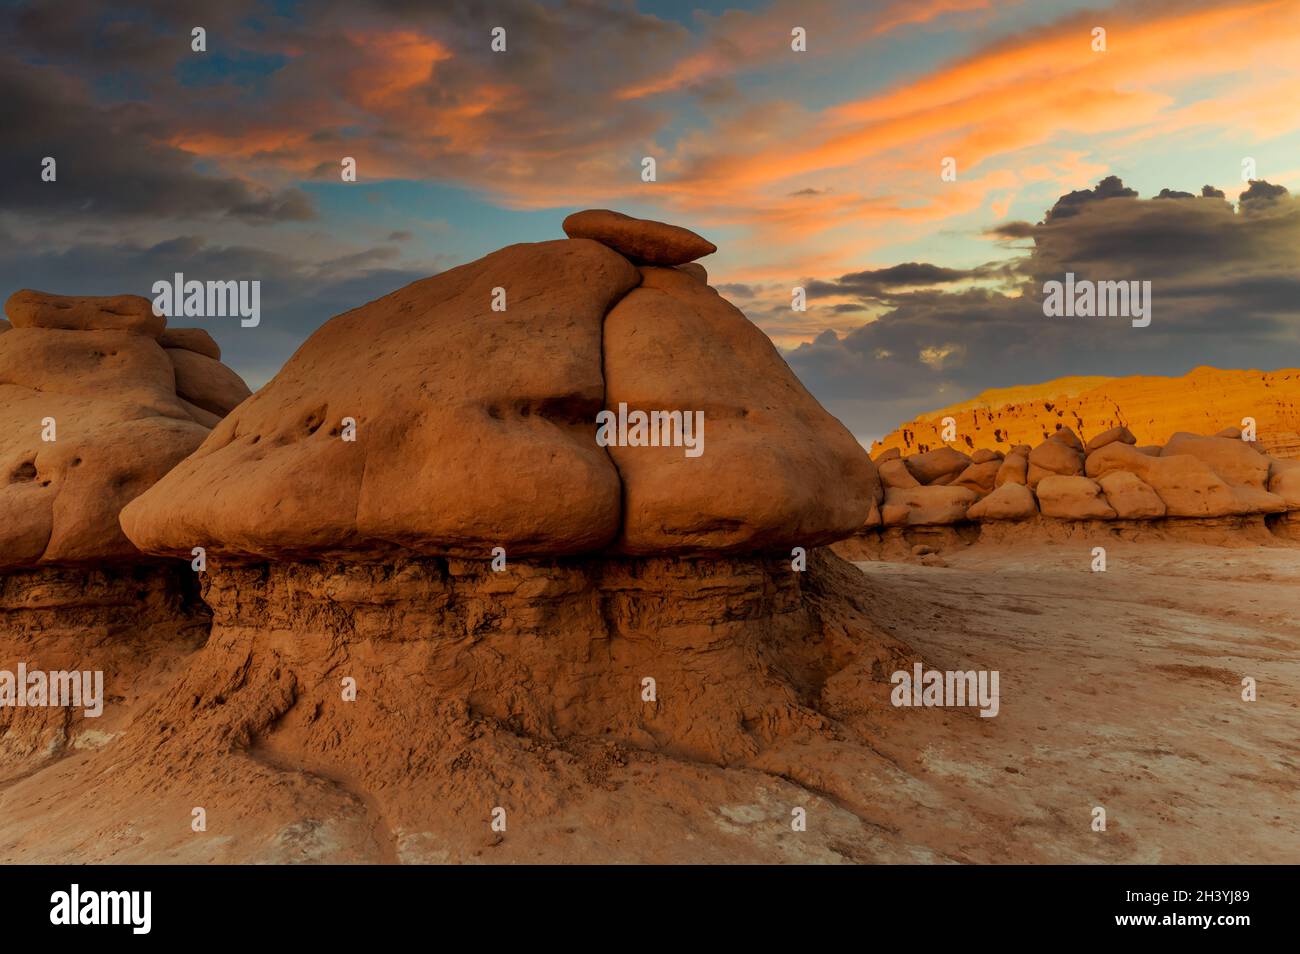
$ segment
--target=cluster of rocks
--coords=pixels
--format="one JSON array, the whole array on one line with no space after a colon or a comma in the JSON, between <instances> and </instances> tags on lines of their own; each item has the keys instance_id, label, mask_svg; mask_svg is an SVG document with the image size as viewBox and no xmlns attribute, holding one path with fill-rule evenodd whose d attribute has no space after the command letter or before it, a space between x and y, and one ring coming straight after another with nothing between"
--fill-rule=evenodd
<instances>
[{"instance_id":1,"label":"cluster of rocks","mask_svg":"<svg viewBox=\"0 0 1300 954\"><path fill-rule=\"evenodd\" d=\"M883 493L863 529L867 537L913 528L1036 522L1158 522L1164 527L1263 524L1288 535L1294 532L1293 514L1300 512L1300 461L1273 458L1242 437L1240 429L1230 427L1210 437L1178 432L1163 446L1138 446L1128 427L1116 426L1094 436L1085 444L1071 428L1063 426L1037 446L1017 445L1006 452L981 448L968 455L949 446L905 457L894 447L875 458Z\"/></svg>"},{"instance_id":2,"label":"cluster of rocks","mask_svg":"<svg viewBox=\"0 0 1300 954\"><path fill-rule=\"evenodd\" d=\"M18 662L42 671L114 667L116 697L131 698L138 680L152 681L166 671L171 649L192 648L207 626L189 565L142 555L126 537L119 523L120 510L197 448L222 416L251 393L237 374L221 363L218 344L201 329L171 329L140 296L72 297L22 290L9 297L0 326L0 669L13 673ZM56 750L71 732L73 713L0 707L0 774L12 757Z\"/></svg>"}]
</instances>

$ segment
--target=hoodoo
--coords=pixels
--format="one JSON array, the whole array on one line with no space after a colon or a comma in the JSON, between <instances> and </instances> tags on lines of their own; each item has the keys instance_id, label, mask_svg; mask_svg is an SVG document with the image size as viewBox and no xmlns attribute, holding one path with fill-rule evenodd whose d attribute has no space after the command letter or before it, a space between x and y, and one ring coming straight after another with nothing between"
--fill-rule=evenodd
<instances>
[{"instance_id":1,"label":"hoodoo","mask_svg":"<svg viewBox=\"0 0 1300 954\"><path fill-rule=\"evenodd\" d=\"M168 329L142 296L70 297L25 290L13 294L4 307L12 322L0 321L0 627L0 673L98 673L109 701L88 721L81 706L58 706L53 694L39 705L0 706L0 776L31 769L33 760L54 756L70 745L88 745L120 728L126 712L145 686L163 680L178 657L201 642L207 623L188 564L145 556L121 533L119 511L202 443L212 424L250 392L236 374L220 363L217 344L201 329Z\"/></svg>"},{"instance_id":2,"label":"hoodoo","mask_svg":"<svg viewBox=\"0 0 1300 954\"><path fill-rule=\"evenodd\" d=\"M836 673L856 672L840 715L888 699L887 662L902 651L869 624L854 570L823 547L858 530L882 497L875 469L857 441L807 393L763 333L693 273L639 262L682 258L653 251L682 231L623 217L611 243L584 238L515 245L393 293L324 323L270 383L219 424L198 450L123 511L122 526L135 545L160 557L207 549L202 595L214 613L212 637L154 718L170 728L164 748L141 758L178 758L216 745L254 789L264 764L303 765L365 793L398 836L394 858L424 859L429 838L465 851L447 831L509 800L513 811L545 813L553 795L502 791L503 781L570 772L549 750L627 747L715 764L745 764L781 738L835 735L826 681ZM702 418L708 437L699 456L667 443L599 443L597 419L621 408ZM344 440L343 419L355 421L354 440Z\"/></svg>"}]
</instances>

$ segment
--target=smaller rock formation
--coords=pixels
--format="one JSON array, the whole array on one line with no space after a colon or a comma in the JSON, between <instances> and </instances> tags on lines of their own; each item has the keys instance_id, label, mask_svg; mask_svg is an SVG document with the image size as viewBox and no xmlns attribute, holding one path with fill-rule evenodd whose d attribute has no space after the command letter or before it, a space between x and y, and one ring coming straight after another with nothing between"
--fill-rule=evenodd
<instances>
[{"instance_id":1,"label":"smaller rock formation","mask_svg":"<svg viewBox=\"0 0 1300 954\"><path fill-rule=\"evenodd\" d=\"M201 329L168 329L143 296L71 297L26 290L12 294L5 306L12 323L0 321L0 671L100 671L112 701L102 715L85 720L81 709L0 707L0 775L29 770L33 759L53 757L80 738L103 739L123 725L125 709L206 635L206 610L197 601L197 581L188 564L145 556L122 534L119 512L201 444L212 425L250 393L240 378L219 362L215 342Z\"/></svg>"},{"instance_id":2,"label":"smaller rock formation","mask_svg":"<svg viewBox=\"0 0 1300 954\"><path fill-rule=\"evenodd\" d=\"M951 482L951 486L965 487L981 495L989 493L994 489L996 477L1003 465L1003 461L996 458L974 462L959 473L957 477Z\"/></svg>"},{"instance_id":3,"label":"smaller rock formation","mask_svg":"<svg viewBox=\"0 0 1300 954\"><path fill-rule=\"evenodd\" d=\"M1060 476L1052 475L1040 481L1037 488L1037 496L1040 509L1044 516L1070 520L1090 520L1094 519L1109 520L1116 517L1116 512L1106 501L1099 484L1089 478L1080 476Z\"/></svg>"},{"instance_id":4,"label":"smaller rock formation","mask_svg":"<svg viewBox=\"0 0 1300 954\"><path fill-rule=\"evenodd\" d=\"M1043 478L1050 476L1076 476L1083 472L1084 457L1076 437L1073 442L1055 435L1030 451L1028 458L1027 485L1034 489Z\"/></svg>"},{"instance_id":5,"label":"smaller rock formation","mask_svg":"<svg viewBox=\"0 0 1300 954\"><path fill-rule=\"evenodd\" d=\"M153 313L151 303L141 296L125 295L107 297L54 295L24 288L12 294L5 304L5 310L14 328L49 329L76 331L108 331L129 333L157 340L165 327L166 319Z\"/></svg>"},{"instance_id":6,"label":"smaller rock formation","mask_svg":"<svg viewBox=\"0 0 1300 954\"><path fill-rule=\"evenodd\" d=\"M932 451L907 457L905 461L907 468L920 484L933 484L941 481L948 482L970 466L973 461L966 454L946 446Z\"/></svg>"},{"instance_id":7,"label":"smaller rock formation","mask_svg":"<svg viewBox=\"0 0 1300 954\"><path fill-rule=\"evenodd\" d=\"M1007 454L1000 466L995 478L995 487L999 487L1008 482L1027 484L1028 476L1028 459L1031 449L1028 445L1016 445Z\"/></svg>"},{"instance_id":8,"label":"smaller rock formation","mask_svg":"<svg viewBox=\"0 0 1300 954\"><path fill-rule=\"evenodd\" d=\"M1114 510L1117 517L1124 519L1156 519L1166 515L1167 509L1163 501L1156 492L1137 475L1127 471L1113 471L1100 478L1099 483L1107 501Z\"/></svg>"},{"instance_id":9,"label":"smaller rock formation","mask_svg":"<svg viewBox=\"0 0 1300 954\"><path fill-rule=\"evenodd\" d=\"M1155 490L1165 504L1167 515L1183 517L1222 517L1240 514L1244 511L1227 482L1208 465L1196 457L1189 455L1150 457L1123 443L1112 443L1088 456L1087 475L1097 480L1116 470L1124 470L1135 474Z\"/></svg>"},{"instance_id":10,"label":"smaller rock formation","mask_svg":"<svg viewBox=\"0 0 1300 954\"><path fill-rule=\"evenodd\" d=\"M1181 432L1174 435L1161 451L1161 458L1167 458L1182 455L1189 455L1201 461L1230 484L1251 486L1264 489L1268 479L1270 459L1262 454L1253 443L1243 441L1239 437L1216 436L1204 437Z\"/></svg>"},{"instance_id":11,"label":"smaller rock formation","mask_svg":"<svg viewBox=\"0 0 1300 954\"><path fill-rule=\"evenodd\" d=\"M914 544L932 549L979 540L982 525L1027 524L1006 540L1048 537L1156 535L1229 545L1246 542L1275 544L1300 537L1300 461L1272 458L1234 427L1209 437L1179 431L1164 445L1136 447L1133 432L1119 424L1094 435L1084 444L1072 428L1061 426L1037 446L1015 445L1003 453L992 448L976 448L970 456L945 446L903 458L895 446L875 458L885 494L880 523L868 522L853 539L836 547L854 558L909 555Z\"/></svg>"},{"instance_id":12,"label":"smaller rock formation","mask_svg":"<svg viewBox=\"0 0 1300 954\"><path fill-rule=\"evenodd\" d=\"M921 482L916 478L901 459L895 457L891 459L882 459L878 464L879 478L886 489L892 488L905 489L921 486Z\"/></svg>"},{"instance_id":13,"label":"smaller rock formation","mask_svg":"<svg viewBox=\"0 0 1300 954\"><path fill-rule=\"evenodd\" d=\"M1085 453L1089 454L1111 443L1120 442L1132 445L1136 443L1136 438L1126 426L1118 425L1095 436L1086 444Z\"/></svg>"},{"instance_id":14,"label":"smaller rock formation","mask_svg":"<svg viewBox=\"0 0 1300 954\"><path fill-rule=\"evenodd\" d=\"M931 485L905 489L891 488L886 490L882 518L884 526L927 526L952 524L965 518L968 507L977 499L977 495L969 489L955 486Z\"/></svg>"},{"instance_id":15,"label":"smaller rock formation","mask_svg":"<svg viewBox=\"0 0 1300 954\"><path fill-rule=\"evenodd\" d=\"M1038 504L1032 491L1021 483L1006 482L968 508L966 516L970 519L977 521L1020 521L1030 519L1038 514Z\"/></svg>"},{"instance_id":16,"label":"smaller rock formation","mask_svg":"<svg viewBox=\"0 0 1300 954\"><path fill-rule=\"evenodd\" d=\"M1268 489L1271 493L1282 498L1288 511L1300 510L1300 461L1281 461L1275 460L1271 462Z\"/></svg>"}]
</instances>

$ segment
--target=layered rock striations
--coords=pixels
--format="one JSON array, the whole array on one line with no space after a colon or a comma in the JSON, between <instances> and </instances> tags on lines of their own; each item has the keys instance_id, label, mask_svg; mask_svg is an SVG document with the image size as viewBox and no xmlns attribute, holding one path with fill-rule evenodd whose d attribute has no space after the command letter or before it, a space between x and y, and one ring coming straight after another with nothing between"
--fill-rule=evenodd
<instances>
[{"instance_id":1,"label":"layered rock striations","mask_svg":"<svg viewBox=\"0 0 1300 954\"><path fill-rule=\"evenodd\" d=\"M969 401L942 408L902 425L874 445L873 453L897 447L905 456L943 447L944 418L952 418L960 436L957 446L968 453L979 447L1006 450L1011 444L1039 444L1062 426L1095 435L1112 428L1126 427L1141 445L1164 445L1175 432L1210 434L1249 418L1255 420L1259 446L1272 456L1285 459L1300 459L1300 369L1284 369L1268 372L1199 367L1180 377L1147 376L1061 378L1039 384L989 390Z\"/></svg>"},{"instance_id":2,"label":"layered rock striations","mask_svg":"<svg viewBox=\"0 0 1300 954\"><path fill-rule=\"evenodd\" d=\"M70 297L25 290L12 294L5 307L9 320L0 329L0 673L102 670L105 690L117 702L137 697L142 686L157 683L182 652L201 642L206 616L197 598L197 583L187 565L145 556L123 535L119 512L201 444L211 425L250 393L238 376L220 362L216 343L201 329L168 330L147 299L136 296ZM91 720L82 720L83 707L25 706L27 685L0 686L0 773L33 756L55 756L67 743L104 737L120 724L118 705Z\"/></svg>"}]
</instances>

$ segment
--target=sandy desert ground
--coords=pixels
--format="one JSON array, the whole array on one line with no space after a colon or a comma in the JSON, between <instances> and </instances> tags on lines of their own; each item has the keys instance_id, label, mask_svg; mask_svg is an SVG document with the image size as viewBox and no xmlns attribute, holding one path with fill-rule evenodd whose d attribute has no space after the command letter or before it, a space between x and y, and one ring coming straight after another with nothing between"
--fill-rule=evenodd
<instances>
[{"instance_id":1,"label":"sandy desert ground","mask_svg":"<svg viewBox=\"0 0 1300 954\"><path fill-rule=\"evenodd\" d=\"M555 767L543 786L535 772L513 777L509 758L493 770L521 807L505 834L491 834L484 818L431 818L424 832L392 830L374 796L338 770L282 761L271 748L248 753L258 770L238 791L214 792L224 773L198 759L171 778L143 784L115 752L115 736L89 741L36 771L0 784L0 860L159 862L1116 862L1161 863L1295 862L1300 856L1297 789L1300 773L1300 548L1285 545L1228 549L1190 544L1110 544L1108 572L1093 573L1087 548L1070 544L980 545L944 555L945 567L895 562L858 562L867 603L881 629L911 645L930 667L1000 670L1002 704L997 718L978 718L976 710L876 708L843 739L794 739L766 750L748 767L721 767L595 742L519 743ZM243 804L239 824L223 825L217 809L205 833L190 831L190 807L196 800ZM1242 702L1240 680L1248 674L1259 683L1258 702ZM807 831L791 831L791 807L807 809ZM1107 831L1091 830L1093 807L1107 809Z\"/></svg>"},{"instance_id":2,"label":"sandy desert ground","mask_svg":"<svg viewBox=\"0 0 1300 954\"><path fill-rule=\"evenodd\" d=\"M880 749L907 775L943 799L953 840L945 844L925 825L893 817L901 835L960 860L1169 863L1292 862L1300 858L1300 814L1296 811L1300 759L1300 549L1285 547L1226 549L1179 543L1111 544L1106 573L1091 573L1089 548L1049 544L1001 549L974 547L945 558L949 567L859 563L879 601L879 620L890 632L903 632L923 655L958 668L997 668L1002 674L1002 709L995 719L948 718L943 731L901 718L882 738ZM1092 806L1107 808L1107 832L1094 834L1085 822ZM1241 701L1241 679L1253 675L1261 691L1255 703Z\"/></svg>"}]
</instances>

